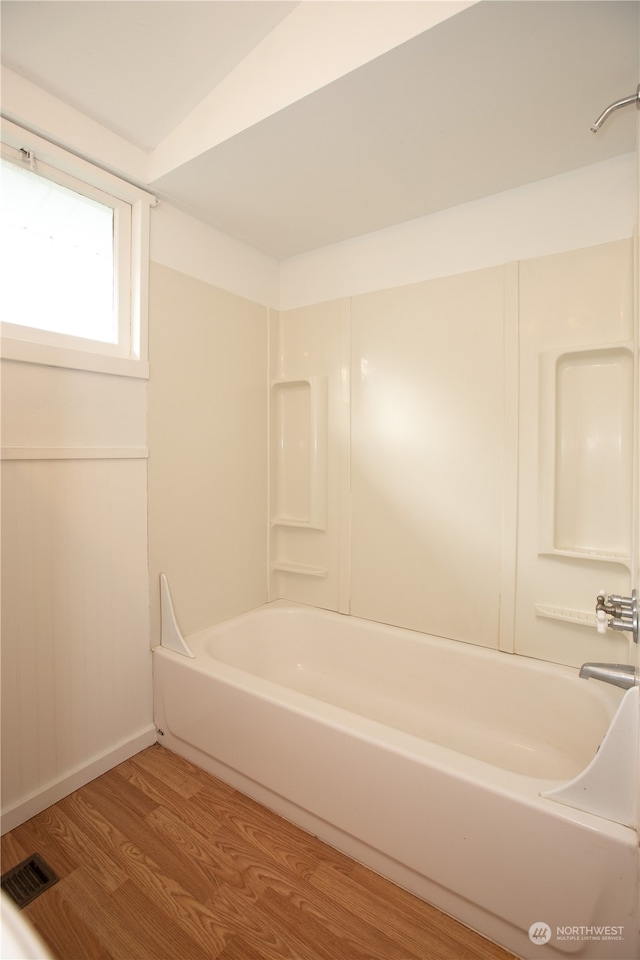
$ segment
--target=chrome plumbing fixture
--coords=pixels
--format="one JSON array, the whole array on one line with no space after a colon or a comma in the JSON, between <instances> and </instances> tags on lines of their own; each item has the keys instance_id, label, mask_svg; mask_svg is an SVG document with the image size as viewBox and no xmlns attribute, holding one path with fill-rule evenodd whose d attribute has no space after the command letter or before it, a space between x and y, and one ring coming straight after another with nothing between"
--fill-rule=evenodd
<instances>
[{"instance_id":1,"label":"chrome plumbing fixture","mask_svg":"<svg viewBox=\"0 0 640 960\"><path fill-rule=\"evenodd\" d=\"M620 99L607 107L597 119L591 127L591 132L596 133L612 113L616 110L624 106L634 103L640 108L640 84L639 84L634 95Z\"/></svg>"},{"instance_id":2,"label":"chrome plumbing fixture","mask_svg":"<svg viewBox=\"0 0 640 960\"><path fill-rule=\"evenodd\" d=\"M593 678L612 684L627 690L636 685L640 686L640 676L638 675L634 666L625 664L593 663L589 662L583 664L579 672L579 677L588 679Z\"/></svg>"},{"instance_id":3,"label":"chrome plumbing fixture","mask_svg":"<svg viewBox=\"0 0 640 960\"><path fill-rule=\"evenodd\" d=\"M637 592L634 588L630 597L614 595L607 596L604 590L598 592L596 604L596 624L598 632L604 634L608 628L619 631L627 631L631 632L634 642L638 644L638 607Z\"/></svg>"}]
</instances>

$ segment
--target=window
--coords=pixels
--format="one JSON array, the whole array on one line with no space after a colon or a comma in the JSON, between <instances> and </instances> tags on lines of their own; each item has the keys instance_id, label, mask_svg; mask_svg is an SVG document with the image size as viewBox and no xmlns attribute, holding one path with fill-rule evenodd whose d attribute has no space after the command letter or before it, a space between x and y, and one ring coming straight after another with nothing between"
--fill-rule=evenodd
<instances>
[{"instance_id":1,"label":"window","mask_svg":"<svg viewBox=\"0 0 640 960\"><path fill-rule=\"evenodd\" d=\"M0 289L0 319L2 323L2 355L8 358L146 376L146 282L148 267L148 212L152 196L9 123L3 127L2 159L0 169L0 260L4 277Z\"/></svg>"},{"instance_id":2,"label":"window","mask_svg":"<svg viewBox=\"0 0 640 960\"><path fill-rule=\"evenodd\" d=\"M91 198L69 187L41 175L35 162L26 154L21 159L31 164L26 167L3 156L0 177L3 198L0 204L0 256L4 275L0 297L0 313L3 319L27 328L21 335L29 337L28 329L33 328L37 340L43 331L113 344L119 343L117 292L115 288L114 251L116 212L105 196L93 190Z\"/></svg>"}]
</instances>

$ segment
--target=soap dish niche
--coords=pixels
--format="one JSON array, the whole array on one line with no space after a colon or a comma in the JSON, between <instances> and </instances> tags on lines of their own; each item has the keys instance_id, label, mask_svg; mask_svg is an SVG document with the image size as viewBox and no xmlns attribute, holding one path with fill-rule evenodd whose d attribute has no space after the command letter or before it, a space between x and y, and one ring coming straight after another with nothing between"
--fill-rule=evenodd
<instances>
[{"instance_id":1,"label":"soap dish niche","mask_svg":"<svg viewBox=\"0 0 640 960\"><path fill-rule=\"evenodd\" d=\"M328 469L328 392L326 375L302 379L282 379L271 382L271 526L327 530Z\"/></svg>"},{"instance_id":2,"label":"soap dish niche","mask_svg":"<svg viewBox=\"0 0 640 960\"><path fill-rule=\"evenodd\" d=\"M565 351L550 351L540 355L539 553L630 565L632 522L634 401L633 352L631 345L617 344Z\"/></svg>"}]
</instances>

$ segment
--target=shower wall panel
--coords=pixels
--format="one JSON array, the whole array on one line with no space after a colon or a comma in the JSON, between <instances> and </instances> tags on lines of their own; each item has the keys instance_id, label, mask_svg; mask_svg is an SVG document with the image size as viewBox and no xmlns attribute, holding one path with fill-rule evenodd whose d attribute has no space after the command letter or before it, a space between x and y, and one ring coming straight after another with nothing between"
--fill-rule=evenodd
<instances>
[{"instance_id":1,"label":"shower wall panel","mask_svg":"<svg viewBox=\"0 0 640 960\"><path fill-rule=\"evenodd\" d=\"M270 337L270 599L285 598L347 612L349 599L349 301L332 301L272 315Z\"/></svg>"},{"instance_id":2,"label":"shower wall panel","mask_svg":"<svg viewBox=\"0 0 640 960\"><path fill-rule=\"evenodd\" d=\"M574 666L586 661L627 662L632 652L627 635L610 631L603 636L596 633L594 617L595 596L600 589L628 596L636 572L632 558L638 549L634 499L634 461L638 454L634 436L638 428L634 375L636 343L633 285L633 244L631 239L528 261L520 264L520 442L519 447L518 582L515 635L517 652Z\"/></svg>"},{"instance_id":3,"label":"shower wall panel","mask_svg":"<svg viewBox=\"0 0 640 960\"><path fill-rule=\"evenodd\" d=\"M355 297L352 302L352 563L351 612L355 615L488 646L499 646L503 527L503 472L505 389L504 351L505 271L500 267Z\"/></svg>"},{"instance_id":4,"label":"shower wall panel","mask_svg":"<svg viewBox=\"0 0 640 960\"><path fill-rule=\"evenodd\" d=\"M178 623L187 634L260 605L267 600L267 308L160 264L152 263L150 279L150 366L148 431L149 445L149 553L152 643L159 642L159 573L164 572L169 580Z\"/></svg>"},{"instance_id":5,"label":"shower wall panel","mask_svg":"<svg viewBox=\"0 0 640 960\"><path fill-rule=\"evenodd\" d=\"M633 243L628 240L392 289L283 313L272 328L271 493L271 593L372 619L574 666L588 659L626 662L632 654L626 635L595 632L593 609L597 590L629 594L638 546L634 497L637 419L634 370ZM314 436L326 445L327 523L312 521L310 467ZM327 377L326 437L311 415L312 385Z\"/></svg>"}]
</instances>

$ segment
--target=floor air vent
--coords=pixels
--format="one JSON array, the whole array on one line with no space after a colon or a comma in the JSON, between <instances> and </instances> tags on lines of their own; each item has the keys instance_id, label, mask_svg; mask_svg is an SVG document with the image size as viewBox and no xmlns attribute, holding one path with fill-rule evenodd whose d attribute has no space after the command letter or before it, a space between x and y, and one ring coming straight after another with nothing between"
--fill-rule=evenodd
<instances>
[{"instance_id":1,"label":"floor air vent","mask_svg":"<svg viewBox=\"0 0 640 960\"><path fill-rule=\"evenodd\" d=\"M2 875L0 879L1 888L21 909L58 881L58 877L39 854L34 854Z\"/></svg>"}]
</instances>

